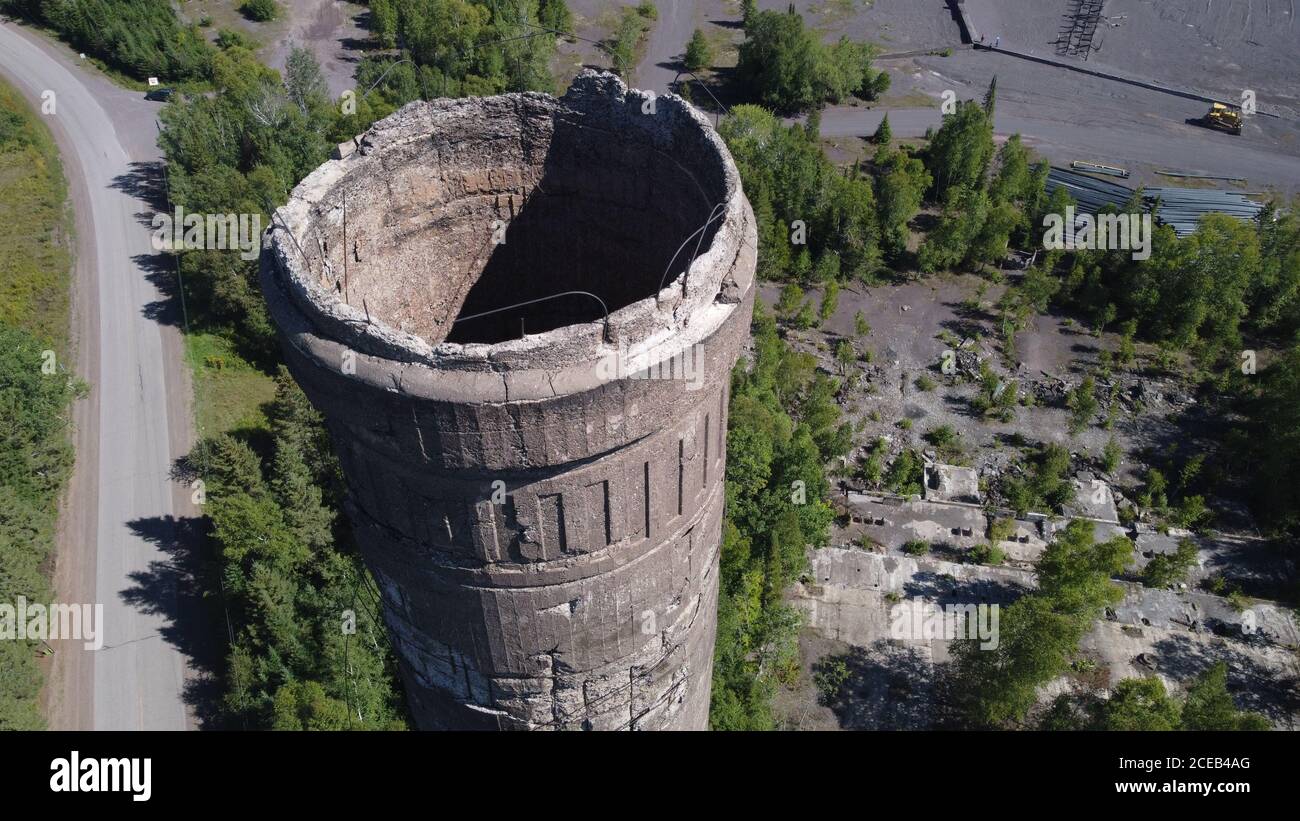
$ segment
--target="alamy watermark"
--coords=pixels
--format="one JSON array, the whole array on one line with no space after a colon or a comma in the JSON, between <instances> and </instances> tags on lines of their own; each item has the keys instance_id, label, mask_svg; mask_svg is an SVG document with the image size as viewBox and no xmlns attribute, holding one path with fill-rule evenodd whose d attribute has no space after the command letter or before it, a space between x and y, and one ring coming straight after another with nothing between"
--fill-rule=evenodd
<instances>
[{"instance_id":1,"label":"alamy watermark","mask_svg":"<svg viewBox=\"0 0 1300 821\"><path fill-rule=\"evenodd\" d=\"M262 226L261 213L221 214L186 213L181 206L177 206L174 214L156 213L152 221L154 251L200 250L238 250L242 259L252 261L259 256Z\"/></svg>"},{"instance_id":2,"label":"alamy watermark","mask_svg":"<svg viewBox=\"0 0 1300 821\"><path fill-rule=\"evenodd\" d=\"M1067 206L1064 214L1050 213L1043 217L1044 234L1043 245L1047 250L1132 250L1132 259L1142 261L1150 258L1152 241L1152 216L1148 213L1076 214L1075 206Z\"/></svg>"},{"instance_id":3,"label":"alamy watermark","mask_svg":"<svg viewBox=\"0 0 1300 821\"><path fill-rule=\"evenodd\" d=\"M999 604L953 604L941 605L921 599L913 599L894 605L890 611L890 635L892 639L907 640L950 640L967 639L980 641L980 650L995 650L999 645Z\"/></svg>"},{"instance_id":4,"label":"alamy watermark","mask_svg":"<svg viewBox=\"0 0 1300 821\"><path fill-rule=\"evenodd\" d=\"M0 640L21 640L40 641L66 639L83 641L83 647L88 650L100 650L103 645L103 604L29 603L25 596L18 596L15 603L0 602Z\"/></svg>"},{"instance_id":5,"label":"alamy watermark","mask_svg":"<svg viewBox=\"0 0 1300 821\"><path fill-rule=\"evenodd\" d=\"M81 757L79 751L73 749L68 756L53 759L50 764L51 775L49 785L51 792L115 792L130 793L134 802L145 802L151 798L151 758L109 758Z\"/></svg>"},{"instance_id":6,"label":"alamy watermark","mask_svg":"<svg viewBox=\"0 0 1300 821\"><path fill-rule=\"evenodd\" d=\"M617 349L601 358L596 365L597 375L601 380L610 381L623 379L634 380L647 379L684 381L688 390L695 390L703 386L703 347L698 343L676 352L664 355L666 345L652 346L636 353L630 352L626 338L620 338Z\"/></svg>"}]
</instances>

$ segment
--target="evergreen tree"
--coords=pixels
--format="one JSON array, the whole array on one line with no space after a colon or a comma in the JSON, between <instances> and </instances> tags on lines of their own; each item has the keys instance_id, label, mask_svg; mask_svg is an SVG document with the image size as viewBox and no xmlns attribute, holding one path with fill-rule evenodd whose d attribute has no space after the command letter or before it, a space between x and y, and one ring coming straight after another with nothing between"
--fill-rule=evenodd
<instances>
[{"instance_id":1,"label":"evergreen tree","mask_svg":"<svg viewBox=\"0 0 1300 821\"><path fill-rule=\"evenodd\" d=\"M993 121L996 102L997 82L996 74L992 79L984 97L982 107L990 122Z\"/></svg>"},{"instance_id":2,"label":"evergreen tree","mask_svg":"<svg viewBox=\"0 0 1300 821\"><path fill-rule=\"evenodd\" d=\"M871 138L871 142L876 145L885 146L889 145L892 139L892 131L887 112L882 119L881 122Z\"/></svg>"},{"instance_id":3,"label":"evergreen tree","mask_svg":"<svg viewBox=\"0 0 1300 821\"><path fill-rule=\"evenodd\" d=\"M992 127L991 120L982 107L972 101L962 101L958 105L956 112L945 117L943 124L931 140L928 152L928 166L934 180L934 197L943 201L950 189L962 187L983 193L987 171L993 155Z\"/></svg>"},{"instance_id":4,"label":"evergreen tree","mask_svg":"<svg viewBox=\"0 0 1300 821\"><path fill-rule=\"evenodd\" d=\"M711 45L701 30L697 28L693 33L691 38L687 45L684 57L684 65L687 70L697 72L709 67L713 58Z\"/></svg>"}]
</instances>

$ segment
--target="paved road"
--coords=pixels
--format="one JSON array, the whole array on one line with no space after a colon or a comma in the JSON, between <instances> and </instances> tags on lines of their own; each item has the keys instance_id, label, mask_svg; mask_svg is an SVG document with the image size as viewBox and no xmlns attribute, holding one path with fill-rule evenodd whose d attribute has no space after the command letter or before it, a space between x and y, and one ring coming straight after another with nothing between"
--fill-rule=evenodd
<instances>
[{"instance_id":1,"label":"paved road","mask_svg":"<svg viewBox=\"0 0 1300 821\"><path fill-rule=\"evenodd\" d=\"M73 64L76 56L9 22L0 23L0 72L39 107L43 90L55 92L56 113L45 118L59 142L76 217L78 259L74 295L78 371L91 387L90 399L77 408L77 465L61 525L58 583L61 600L104 604L104 647L97 651L83 650L80 642L62 641L56 647L59 664L50 684L51 726L68 729L187 729L194 724L183 697L189 668L173 624L179 605L175 561L175 513L186 514L183 491L168 479L172 461L189 446L188 387L177 330L154 317L169 304L145 270L153 255L146 207L135 192L132 163L158 160L152 137L156 107Z\"/></svg>"},{"instance_id":2,"label":"paved road","mask_svg":"<svg viewBox=\"0 0 1300 821\"><path fill-rule=\"evenodd\" d=\"M999 135L1020 133L1027 144L1058 165L1075 160L1089 160L1136 168L1134 183L1175 185L1179 182L1153 175L1154 167L1196 171L1248 178L1251 191L1274 187L1285 193L1300 191L1300 130L1284 122L1259 116L1239 139L1188 124L1185 119L1203 115L1205 104L995 54L959 49L951 58L922 60L922 71L910 76L894 76L896 83L935 96L935 107L889 110L892 132L897 136L918 137L941 122L938 94L953 88L961 98L979 98L993 75L1000 77L996 130ZM636 85L663 93L677 72L674 66L696 25L699 3L694 0L669 0L658 5L660 14L637 72ZM833 105L822 112L821 134L830 137L868 136L875 131L885 110ZM956 25L951 26L952 45L958 45Z\"/></svg>"},{"instance_id":3,"label":"paved road","mask_svg":"<svg viewBox=\"0 0 1300 821\"><path fill-rule=\"evenodd\" d=\"M1142 124L1114 122L1100 117L1088 122L1066 122L1025 114L1022 107L1000 102L995 119L995 132L1000 135L1021 134L1025 143L1060 166L1075 160L1087 160L1128 167L1140 165L1178 170L1200 170L1216 174L1247 178L1255 191L1267 185L1286 191L1300 190L1300 160L1256 139L1252 129L1280 130L1286 126L1259 118L1240 138L1205 129L1175 119ZM935 107L886 110L831 106L822 112L821 133L827 137L871 136L887 112L894 137L922 137L928 128L940 126L942 119L937 99ZM1134 180L1177 186L1179 182L1140 174ZM1189 102L1188 111L1204 106Z\"/></svg>"},{"instance_id":4,"label":"paved road","mask_svg":"<svg viewBox=\"0 0 1300 821\"><path fill-rule=\"evenodd\" d=\"M679 70L676 66L688 43L696 26L695 20L697 4L694 0L658 0L658 19L648 37L645 55L636 70L635 86L661 94L669 92L669 86Z\"/></svg>"}]
</instances>

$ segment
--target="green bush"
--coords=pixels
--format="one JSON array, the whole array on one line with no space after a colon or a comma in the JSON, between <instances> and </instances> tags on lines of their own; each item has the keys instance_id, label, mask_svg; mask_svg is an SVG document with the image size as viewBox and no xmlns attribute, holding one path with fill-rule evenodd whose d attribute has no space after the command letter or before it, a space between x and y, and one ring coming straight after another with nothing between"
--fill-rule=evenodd
<instances>
[{"instance_id":1,"label":"green bush","mask_svg":"<svg viewBox=\"0 0 1300 821\"><path fill-rule=\"evenodd\" d=\"M59 493L72 465L73 455L68 439L68 404L74 396L74 386L66 371L42 374L44 344L30 334L0 321L0 408L5 416L5 429L0 441L0 602L14 603L20 595L33 602L49 602L51 592L43 568L48 565L53 545ZM38 641L0 641L0 729L42 729L43 723L37 703L42 677L35 661Z\"/></svg>"},{"instance_id":2,"label":"green bush","mask_svg":"<svg viewBox=\"0 0 1300 821\"><path fill-rule=\"evenodd\" d=\"M929 543L923 540L915 539L906 542L902 548L903 552L911 556L921 556L930 552L931 547Z\"/></svg>"},{"instance_id":3,"label":"green bush","mask_svg":"<svg viewBox=\"0 0 1300 821\"><path fill-rule=\"evenodd\" d=\"M267 22L275 20L280 14L280 9L276 0L245 0L240 6L240 10L248 19L258 22Z\"/></svg>"},{"instance_id":4,"label":"green bush","mask_svg":"<svg viewBox=\"0 0 1300 821\"><path fill-rule=\"evenodd\" d=\"M844 658L828 658L819 662L814 673L814 682L817 689L821 703L828 706L837 701L844 686L850 678L850 672Z\"/></svg>"},{"instance_id":5,"label":"green bush","mask_svg":"<svg viewBox=\"0 0 1300 821\"><path fill-rule=\"evenodd\" d=\"M990 542L994 544L1011 539L1014 534L1015 525L1013 520L1006 518L998 518L993 520L988 529L988 537Z\"/></svg>"},{"instance_id":6,"label":"green bush","mask_svg":"<svg viewBox=\"0 0 1300 821\"><path fill-rule=\"evenodd\" d=\"M1194 542L1189 539L1182 539L1173 554L1158 554L1149 561L1142 573L1142 582L1149 587L1162 588L1185 581L1187 574L1196 563L1197 549Z\"/></svg>"}]
</instances>

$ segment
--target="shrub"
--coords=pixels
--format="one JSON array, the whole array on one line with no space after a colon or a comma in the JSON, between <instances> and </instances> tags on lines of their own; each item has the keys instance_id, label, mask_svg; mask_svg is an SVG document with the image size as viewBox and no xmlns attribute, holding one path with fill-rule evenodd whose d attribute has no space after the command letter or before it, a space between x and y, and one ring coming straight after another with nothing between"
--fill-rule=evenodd
<instances>
[{"instance_id":1,"label":"shrub","mask_svg":"<svg viewBox=\"0 0 1300 821\"><path fill-rule=\"evenodd\" d=\"M1161 588L1184 581L1188 572L1196 562L1197 548L1190 539L1183 539L1179 543L1175 552L1171 554L1158 554L1149 561L1142 573L1142 581L1146 586Z\"/></svg>"},{"instance_id":2,"label":"shrub","mask_svg":"<svg viewBox=\"0 0 1300 821\"><path fill-rule=\"evenodd\" d=\"M1108 441L1104 449L1102 458L1103 468L1107 473L1113 474L1119 466L1122 455L1122 451L1115 439L1112 436Z\"/></svg>"},{"instance_id":3,"label":"shrub","mask_svg":"<svg viewBox=\"0 0 1300 821\"><path fill-rule=\"evenodd\" d=\"M1011 519L1003 518L998 518L991 523L988 530L988 537L991 543L996 544L996 543L1009 540L1012 536L1014 532L1014 523Z\"/></svg>"},{"instance_id":4,"label":"shrub","mask_svg":"<svg viewBox=\"0 0 1300 821\"><path fill-rule=\"evenodd\" d=\"M993 565L1001 565L1005 560L1005 552L1000 548L995 545L987 544L981 544L972 548L969 552L969 556L972 562L980 564Z\"/></svg>"},{"instance_id":5,"label":"shrub","mask_svg":"<svg viewBox=\"0 0 1300 821\"><path fill-rule=\"evenodd\" d=\"M829 705L838 699L841 691L849 679L850 674L846 661L842 658L824 659L818 663L814 676L814 681L822 704Z\"/></svg>"},{"instance_id":6,"label":"shrub","mask_svg":"<svg viewBox=\"0 0 1300 821\"><path fill-rule=\"evenodd\" d=\"M248 19L258 22L268 22L277 18L281 12L275 0L244 0L239 9Z\"/></svg>"},{"instance_id":7,"label":"shrub","mask_svg":"<svg viewBox=\"0 0 1300 821\"><path fill-rule=\"evenodd\" d=\"M215 39L215 44L220 48L224 50L237 47L242 48L253 49L254 44L250 37L237 30L224 28L220 29Z\"/></svg>"},{"instance_id":8,"label":"shrub","mask_svg":"<svg viewBox=\"0 0 1300 821\"><path fill-rule=\"evenodd\" d=\"M912 556L919 556L927 554L930 550L930 544L924 540L914 539L906 542L902 548L903 552Z\"/></svg>"}]
</instances>

